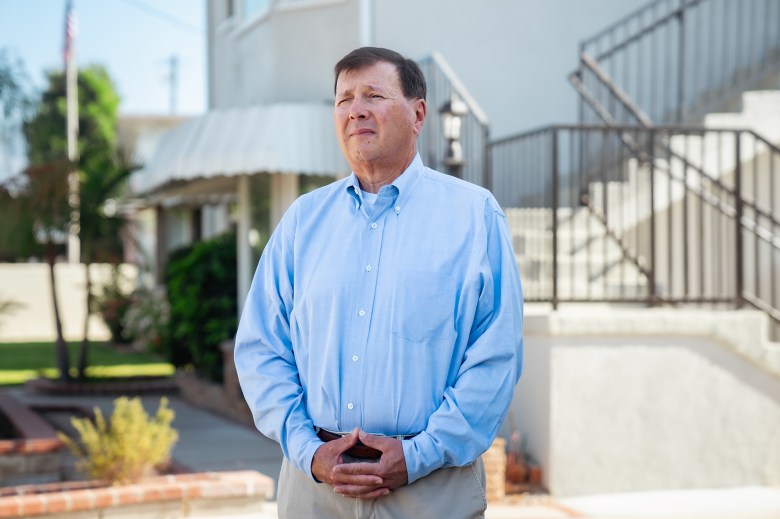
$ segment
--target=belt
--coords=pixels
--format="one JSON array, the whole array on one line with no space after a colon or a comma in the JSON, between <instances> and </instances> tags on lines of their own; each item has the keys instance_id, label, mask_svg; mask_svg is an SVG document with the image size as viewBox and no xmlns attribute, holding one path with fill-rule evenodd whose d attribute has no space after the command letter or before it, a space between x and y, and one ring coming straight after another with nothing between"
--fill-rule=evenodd
<instances>
[{"instance_id":1,"label":"belt","mask_svg":"<svg viewBox=\"0 0 780 519\"><path fill-rule=\"evenodd\" d=\"M375 449L364 444L359 441L356 444L346 451L344 453L357 458L372 459L378 459L382 456L382 451ZM324 442L328 442L339 439L350 433L336 432L332 432L315 426L316 435ZM417 435L398 435L394 436L386 436L401 440L414 438L413 437Z\"/></svg>"}]
</instances>

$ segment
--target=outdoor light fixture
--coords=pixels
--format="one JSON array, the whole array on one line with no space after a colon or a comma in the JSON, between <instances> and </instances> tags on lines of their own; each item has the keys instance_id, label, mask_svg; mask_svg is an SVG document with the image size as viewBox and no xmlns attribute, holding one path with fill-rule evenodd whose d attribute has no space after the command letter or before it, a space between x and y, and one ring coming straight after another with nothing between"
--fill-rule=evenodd
<instances>
[{"instance_id":1,"label":"outdoor light fixture","mask_svg":"<svg viewBox=\"0 0 780 519\"><path fill-rule=\"evenodd\" d=\"M468 112L468 108L464 101L460 99L454 92L447 101L443 104L439 110L441 118L443 136L447 142L447 146L444 163L450 174L459 178L462 176L462 168L464 163L462 145L460 141L462 125L462 119Z\"/></svg>"}]
</instances>

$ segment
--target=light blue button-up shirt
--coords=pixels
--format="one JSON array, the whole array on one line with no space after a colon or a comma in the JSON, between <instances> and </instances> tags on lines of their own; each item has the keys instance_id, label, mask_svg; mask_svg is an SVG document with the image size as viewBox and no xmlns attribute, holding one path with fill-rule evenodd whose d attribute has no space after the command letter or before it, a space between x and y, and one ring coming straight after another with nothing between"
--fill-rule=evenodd
<instances>
[{"instance_id":1,"label":"light blue button-up shirt","mask_svg":"<svg viewBox=\"0 0 780 519\"><path fill-rule=\"evenodd\" d=\"M313 455L322 442L315 434L314 425L333 431L349 431L356 427L371 433L394 435L420 434L402 442L410 483L441 467L468 465L489 447L507 411L522 367L522 295L518 271L504 214L488 190L426 168L418 155L406 171L391 184L382 187L372 209L367 209L355 174L300 197L287 211L264 250L245 304L236 337L235 360L242 389L259 431L279 442L287 459L310 476Z\"/></svg>"}]
</instances>

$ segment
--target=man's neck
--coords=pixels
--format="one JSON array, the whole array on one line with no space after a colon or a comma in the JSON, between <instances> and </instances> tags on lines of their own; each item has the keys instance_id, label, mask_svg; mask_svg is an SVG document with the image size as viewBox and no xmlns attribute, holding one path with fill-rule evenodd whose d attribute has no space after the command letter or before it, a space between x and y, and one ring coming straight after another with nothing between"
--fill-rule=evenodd
<instances>
[{"instance_id":1,"label":"man's neck","mask_svg":"<svg viewBox=\"0 0 780 519\"><path fill-rule=\"evenodd\" d=\"M402 174L409 166L416 156L416 148L407 159L406 161L390 165L373 162L361 162L351 165L353 171L357 177L362 190L371 193L378 193L381 187L390 184Z\"/></svg>"}]
</instances>

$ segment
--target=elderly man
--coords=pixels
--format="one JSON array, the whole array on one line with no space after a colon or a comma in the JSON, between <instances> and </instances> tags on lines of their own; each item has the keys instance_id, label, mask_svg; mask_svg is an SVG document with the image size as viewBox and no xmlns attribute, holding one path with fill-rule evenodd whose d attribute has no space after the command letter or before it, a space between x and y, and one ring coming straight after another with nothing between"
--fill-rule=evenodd
<instances>
[{"instance_id":1,"label":"elderly man","mask_svg":"<svg viewBox=\"0 0 780 519\"><path fill-rule=\"evenodd\" d=\"M484 189L424 167L415 144L427 114L425 80L418 66L392 50L362 47L345 56L335 67L335 131L353 173L349 177L300 197L285 214L263 253L246 302L236 338L235 360L242 388L259 430L280 443L284 456L278 491L279 516L294 518L481 518L486 507L484 469L479 456L489 447L507 411L522 365L522 293L506 219L492 195Z\"/></svg>"}]
</instances>

